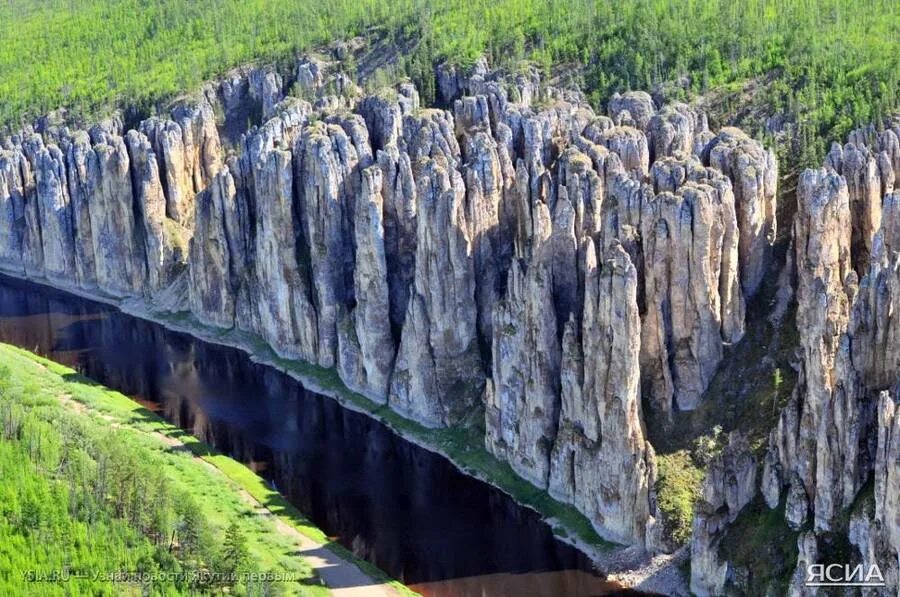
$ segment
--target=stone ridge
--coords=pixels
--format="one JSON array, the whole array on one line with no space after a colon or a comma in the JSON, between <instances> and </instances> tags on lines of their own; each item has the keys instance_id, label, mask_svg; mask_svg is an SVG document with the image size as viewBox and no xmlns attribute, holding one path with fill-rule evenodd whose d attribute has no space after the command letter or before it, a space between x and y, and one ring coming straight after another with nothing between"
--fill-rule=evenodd
<instances>
[{"instance_id":1,"label":"stone ridge","mask_svg":"<svg viewBox=\"0 0 900 597\"><path fill-rule=\"evenodd\" d=\"M0 158L0 261L5 269L55 284L116 297L156 297L174 288L188 288L168 308L192 313L201 323L256 333L280 355L336 369L346 385L429 427L469 425L484 417L486 447L532 483L580 509L606 538L664 549L654 498L655 458L644 432L642 402L662 416L698 405L727 345L743 336L745 307L766 269L775 228L776 165L772 153L736 129L709 132L705 117L683 103L657 109L649 95L638 92L613 97L608 116L596 114L576 93L542 87L536 72L501 78L480 61L470 73L441 67L436 75L447 110L422 107L411 83L364 97L339 70L309 58L298 63L293 85L306 100L284 96L285 82L275 71L239 72L205 91L196 105L177 106L169 118L151 118L129 132L115 119L84 132L44 127L4 140ZM255 110L264 116L264 123L235 137L232 124Z\"/></svg>"},{"instance_id":2,"label":"stone ridge","mask_svg":"<svg viewBox=\"0 0 900 597\"><path fill-rule=\"evenodd\" d=\"M725 522L715 502L704 498L694 523L691 590L698 595L717 595L735 588L728 562L719 562L716 552L723 530L741 508L760 492L769 508L784 507L785 524L798 533L799 559L789 588L792 595L815 595L815 589L805 586L807 564L834 563L825 553L832 533L844 534L853 551L849 557L867 570L877 563L887 585L874 594L896 595L900 586L900 436L895 408L900 395L900 192L893 189L900 168L900 126L876 132L873 126L853 131L846 145L833 144L823 168L806 170L800 177L797 190L797 210L793 226L793 263L796 270L797 327L800 336L799 381L775 428L771 431L759 481L748 484L735 508L729 503ZM748 479L757 469L730 459L729 451L715 464L738 479ZM704 487L704 495L715 479L709 475ZM871 497L863 489L869 482L873 488Z\"/></svg>"}]
</instances>

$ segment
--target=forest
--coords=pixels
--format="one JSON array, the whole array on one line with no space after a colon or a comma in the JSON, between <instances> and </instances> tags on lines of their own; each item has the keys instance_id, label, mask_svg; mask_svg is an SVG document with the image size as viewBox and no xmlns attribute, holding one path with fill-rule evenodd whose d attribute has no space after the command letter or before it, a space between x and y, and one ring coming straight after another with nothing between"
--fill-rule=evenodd
<instances>
[{"instance_id":1,"label":"forest","mask_svg":"<svg viewBox=\"0 0 900 597\"><path fill-rule=\"evenodd\" d=\"M144 113L239 64L290 61L295 54L355 36L390 42L403 49L396 75L413 77L428 100L433 98L435 64L447 61L465 64L484 54L494 65L517 69L527 59L549 74L563 73L563 84L581 88L595 104L602 105L613 92L632 89L661 90L669 99L711 94L725 98L726 115L744 101L765 106L765 114L793 123L792 137L799 142L803 163L818 163L826 148L824 141L843 138L852 127L887 119L898 106L898 57L895 50L900 22L900 8L894 0L638 0L629 3L604 0L331 0L325 3L302 0L159 0L11 0L0 7L0 123L9 127L61 107L86 118L97 118L113 107L133 107ZM740 123L754 133L767 133L765 121Z\"/></svg>"}]
</instances>

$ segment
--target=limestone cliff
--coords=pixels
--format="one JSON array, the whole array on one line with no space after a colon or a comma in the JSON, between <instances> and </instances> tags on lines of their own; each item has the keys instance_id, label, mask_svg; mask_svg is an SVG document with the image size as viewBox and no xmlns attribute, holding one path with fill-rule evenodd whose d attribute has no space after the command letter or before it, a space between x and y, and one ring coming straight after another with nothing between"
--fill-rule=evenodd
<instances>
[{"instance_id":1,"label":"limestone cliff","mask_svg":"<svg viewBox=\"0 0 900 597\"><path fill-rule=\"evenodd\" d=\"M799 381L768 440L759 488L770 509L783 508L786 526L797 532L798 562L789 588L791 595L815 594L815 589L805 586L807 564L834 563L834 537L843 537L852 547L837 564L878 564L887 584L874 594L898 593L898 520L896 471L898 466L895 407L900 376L900 336L897 331L900 308L900 233L897 193L892 190L895 178L896 132L866 128L852 133L846 146L834 145L821 169L803 172L797 188L797 210L793 227L793 263L796 269L797 329L799 333ZM704 517L702 507L694 524L692 586L696 593L722 591L728 562L718 562L715 533L697 523Z\"/></svg>"},{"instance_id":2,"label":"limestone cliff","mask_svg":"<svg viewBox=\"0 0 900 597\"><path fill-rule=\"evenodd\" d=\"M435 78L445 109L422 107L415 86L406 82L365 95L336 60L302 57L291 71L239 69L197 96L128 130L116 119L86 131L47 127L5 139L0 154L0 263L7 270L62 286L115 297L168 297L168 310L188 311L203 324L252 333L280 355L335 369L346 385L428 427L484 424L486 448L528 480L584 513L602 535L655 548L654 453L644 430L643 404L662 417L698 406L726 350L744 334L745 307L766 271L775 228L776 165L771 153L735 128L712 134L704 115L684 103L660 107L644 92L613 97L607 115L596 114L578 93L544 85L535 70L507 76L480 61L470 70L440 67ZM886 304L879 283L859 286L876 313ZM898 159L896 144L885 138L877 165ZM894 365L878 353L867 356L868 370L885 371ZM876 342L893 342L893 332L871 327ZM894 241L873 239L871 253L877 253Z\"/></svg>"}]
</instances>

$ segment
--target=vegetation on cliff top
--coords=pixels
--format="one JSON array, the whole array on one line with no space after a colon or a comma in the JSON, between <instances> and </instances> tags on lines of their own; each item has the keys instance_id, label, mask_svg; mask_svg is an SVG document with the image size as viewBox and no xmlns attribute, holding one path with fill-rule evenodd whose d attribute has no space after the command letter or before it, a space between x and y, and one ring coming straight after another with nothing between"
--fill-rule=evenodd
<instances>
[{"instance_id":1,"label":"vegetation on cliff top","mask_svg":"<svg viewBox=\"0 0 900 597\"><path fill-rule=\"evenodd\" d=\"M109 106L135 106L144 111L157 102L196 88L201 82L247 62L289 60L294 53L358 35L388 41L403 48L399 72L417 79L426 96L434 93L433 64L445 60L468 63L484 52L494 64L511 66L527 58L549 70L556 65L576 66L555 71L572 75L565 83L581 86L597 104L614 91L653 88L665 83L674 97L720 89L727 103L743 99L729 94L758 79L762 102L772 114L782 114L799 124L796 135L816 162L824 148L822 139L842 138L854 126L883 118L898 106L900 7L892 0L638 0L630 3L607 0L505 0L465 2L454 0L337 0L316 3L303 0L218 0L203 3L184 0L10 0L0 6L0 123L10 124L63 106L92 117Z\"/></svg>"}]
</instances>

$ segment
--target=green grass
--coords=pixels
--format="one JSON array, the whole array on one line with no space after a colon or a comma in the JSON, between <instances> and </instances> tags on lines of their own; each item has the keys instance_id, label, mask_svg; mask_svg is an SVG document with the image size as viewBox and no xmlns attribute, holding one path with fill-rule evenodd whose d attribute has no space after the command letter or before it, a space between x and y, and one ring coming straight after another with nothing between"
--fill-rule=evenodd
<instances>
[{"instance_id":1,"label":"green grass","mask_svg":"<svg viewBox=\"0 0 900 597\"><path fill-rule=\"evenodd\" d=\"M113 106L136 107L144 113L161 100L196 90L201 82L247 62L288 62L295 53L359 34L402 47L395 73L414 77L428 102L434 97L433 64L446 59L465 64L484 52L495 64L516 68L526 58L550 73L555 65L565 65L562 84L579 85L598 104L614 91L667 86L669 95L680 98L720 88L726 94L763 75L777 73L758 99L772 113L786 113L801 127L794 134L809 150L808 160L825 149L821 139L842 138L854 125L880 119L898 107L898 4L892 0L638 0L626 3L609 0L507 0L464 2L457 0L333 0L325 3L302 0L158 0L11 0L0 5L0 123L10 123L64 106L80 114L95 115Z\"/></svg>"},{"instance_id":2,"label":"green grass","mask_svg":"<svg viewBox=\"0 0 900 597\"><path fill-rule=\"evenodd\" d=\"M83 377L66 367L14 347L0 344L0 363L12 370L12 385L23 404L33 411L39 407L43 417L52 420L77 418L95 434L112 428L115 441L154 465L173 486L193 499L213 528L221 531L236 521L246 538L255 569L293 572L306 579L302 585L288 587L293 593L328 594L306 563L295 554L296 544L275 530L274 523L252 515L251 507L238 495L241 490L246 491L283 520L308 537L328 545L330 549L356 564L378 581L391 581L380 570L357 558L341 546L332 542L279 494L268 487L261 478L243 464L216 452L209 446L170 424L120 393L105 388ZM89 408L84 413L74 414L61 405L57 397L65 395ZM188 450L170 448L157 434L162 434L180 441ZM401 594L414 594L399 583L392 583ZM198 456L219 470L210 470L193 456Z\"/></svg>"},{"instance_id":3,"label":"green grass","mask_svg":"<svg viewBox=\"0 0 900 597\"><path fill-rule=\"evenodd\" d=\"M674 544L685 544L691 537L694 505L699 497L700 487L705 473L694 461L685 449L677 452L657 455L657 477L656 486L658 506L663 517L663 531L665 539Z\"/></svg>"}]
</instances>

